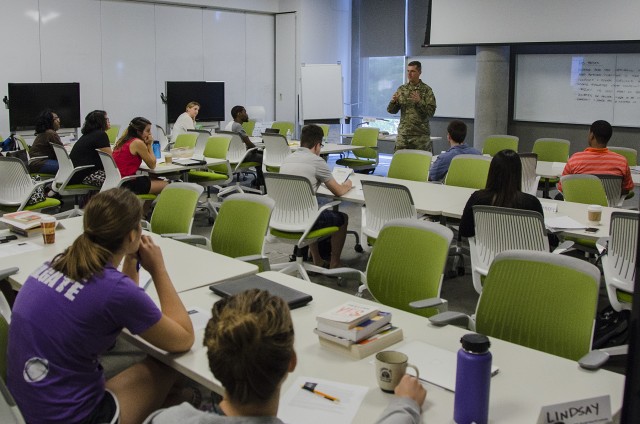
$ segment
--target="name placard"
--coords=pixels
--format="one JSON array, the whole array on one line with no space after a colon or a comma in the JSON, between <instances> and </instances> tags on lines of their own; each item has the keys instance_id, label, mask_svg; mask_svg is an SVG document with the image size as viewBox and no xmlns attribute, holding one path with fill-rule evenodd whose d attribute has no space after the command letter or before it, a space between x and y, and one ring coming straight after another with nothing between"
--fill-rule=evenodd
<instances>
[{"instance_id":1,"label":"name placard","mask_svg":"<svg viewBox=\"0 0 640 424\"><path fill-rule=\"evenodd\" d=\"M543 407L538 419L537 424L585 424L606 423L610 422L612 418L611 412L610 395L557 404Z\"/></svg>"}]
</instances>

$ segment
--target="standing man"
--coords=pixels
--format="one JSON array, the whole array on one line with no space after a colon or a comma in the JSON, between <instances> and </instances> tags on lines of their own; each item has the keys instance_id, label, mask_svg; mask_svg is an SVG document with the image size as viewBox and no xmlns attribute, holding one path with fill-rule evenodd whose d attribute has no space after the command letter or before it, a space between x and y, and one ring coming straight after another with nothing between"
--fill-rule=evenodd
<instances>
[{"instance_id":1,"label":"standing man","mask_svg":"<svg viewBox=\"0 0 640 424\"><path fill-rule=\"evenodd\" d=\"M243 106L238 105L231 108L231 113L233 120L226 125L225 130L237 133L245 144L246 149L251 149L255 147L243 127L242 124L249 121L248 113ZM263 158L263 152L258 150L254 150L245 157L245 162L252 162L256 164L255 166L257 179L251 184L258 188L264 184L264 180L262 168Z\"/></svg>"},{"instance_id":2,"label":"standing man","mask_svg":"<svg viewBox=\"0 0 640 424\"><path fill-rule=\"evenodd\" d=\"M587 139L589 147L582 152L578 152L572 155L565 166L562 175L583 174L594 174L617 175L622 177L622 194L625 194L632 190L634 185L632 179L629 166L625 157L609 150L607 146L612 134L612 127L607 121L599 120L592 123L590 127ZM558 191L562 191L561 183L557 183Z\"/></svg>"},{"instance_id":3,"label":"standing man","mask_svg":"<svg viewBox=\"0 0 640 424\"><path fill-rule=\"evenodd\" d=\"M458 120L454 120L449 123L447 130L447 137L450 147L446 152L439 154L434 164L430 167L429 174L429 181L442 181L445 177L452 161L455 156L462 154L466 154L481 155L482 153L476 149L464 143L467 133L467 125L462 121Z\"/></svg>"},{"instance_id":4,"label":"standing man","mask_svg":"<svg viewBox=\"0 0 640 424\"><path fill-rule=\"evenodd\" d=\"M308 178L315 191L322 183L336 196L341 196L347 193L352 187L352 182L348 179L341 184L336 181L327 164L320 156L320 152L324 135L322 128L313 124L304 126L301 132L300 148L290 155L286 157L280 169L280 173L301 176ZM348 220L348 215L342 212L330 210L324 210L317 219L312 229L315 230L333 226L340 228L331 235L331 251L330 268L336 268L341 267L340 257L346 239ZM319 252L317 242L309 245L314 265L323 267L323 260Z\"/></svg>"},{"instance_id":5,"label":"standing man","mask_svg":"<svg viewBox=\"0 0 640 424\"><path fill-rule=\"evenodd\" d=\"M421 70L421 62L412 60L407 67L407 83L399 87L392 97L387 109L389 113L394 114L401 110L400 123L398 127L398 135L395 146L395 150L406 149L416 149L432 151L432 144L430 136L429 118L434 115L436 108L436 100L432 89L420 80Z\"/></svg>"}]
</instances>

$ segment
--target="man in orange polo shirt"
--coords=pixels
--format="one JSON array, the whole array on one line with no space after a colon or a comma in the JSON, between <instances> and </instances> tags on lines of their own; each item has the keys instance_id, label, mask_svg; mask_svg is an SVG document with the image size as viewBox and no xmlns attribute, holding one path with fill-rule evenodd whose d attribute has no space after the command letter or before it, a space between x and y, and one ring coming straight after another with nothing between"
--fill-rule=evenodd
<instances>
[{"instance_id":1,"label":"man in orange polo shirt","mask_svg":"<svg viewBox=\"0 0 640 424\"><path fill-rule=\"evenodd\" d=\"M592 123L588 135L588 148L581 152L577 152L570 157L563 171L562 175L582 174L607 175L617 175L622 176L622 194L626 194L633 189L633 183L629 167L626 158L619 154L609 151L607 145L612 135L612 127L607 121L599 120ZM557 183L558 190L562 190L560 183Z\"/></svg>"}]
</instances>

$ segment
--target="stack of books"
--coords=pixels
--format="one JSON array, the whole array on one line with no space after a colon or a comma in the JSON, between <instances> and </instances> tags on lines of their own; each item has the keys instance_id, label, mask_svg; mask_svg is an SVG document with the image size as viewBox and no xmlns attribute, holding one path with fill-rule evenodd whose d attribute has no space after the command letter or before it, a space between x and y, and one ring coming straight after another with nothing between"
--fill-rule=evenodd
<instances>
[{"instance_id":1,"label":"stack of books","mask_svg":"<svg viewBox=\"0 0 640 424\"><path fill-rule=\"evenodd\" d=\"M319 337L319 341L322 346L331 350L350 356L355 359L360 359L382 350L403 339L403 334L401 329L391 324L391 313L382 311L375 306L350 301L322 314L317 317L317 327L314 331Z\"/></svg>"},{"instance_id":2,"label":"stack of books","mask_svg":"<svg viewBox=\"0 0 640 424\"><path fill-rule=\"evenodd\" d=\"M35 234L42 234L41 223L41 218L47 215L38 212L28 211L20 211L18 212L4 214L0 219L0 221L6 224L10 231L25 236L31 236Z\"/></svg>"}]
</instances>

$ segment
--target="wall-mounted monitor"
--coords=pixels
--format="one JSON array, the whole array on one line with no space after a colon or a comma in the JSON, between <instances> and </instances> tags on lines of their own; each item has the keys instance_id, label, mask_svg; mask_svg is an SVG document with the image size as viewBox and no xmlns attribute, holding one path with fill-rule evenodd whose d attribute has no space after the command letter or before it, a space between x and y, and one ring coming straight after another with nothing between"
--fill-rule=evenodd
<instances>
[{"instance_id":1,"label":"wall-mounted monitor","mask_svg":"<svg viewBox=\"0 0 640 424\"><path fill-rule=\"evenodd\" d=\"M75 128L80 127L80 83L8 83L9 121L11 131L31 130L35 128L35 121L40 112L46 109L50 109L56 112L61 120L61 126L65 128Z\"/></svg>"},{"instance_id":2,"label":"wall-mounted monitor","mask_svg":"<svg viewBox=\"0 0 640 424\"><path fill-rule=\"evenodd\" d=\"M224 82L216 81L166 81L166 98L167 122L170 124L174 123L177 119L186 109L186 105L192 101L197 101L200 105L200 109L196 121L200 122L225 121L225 101Z\"/></svg>"}]
</instances>

